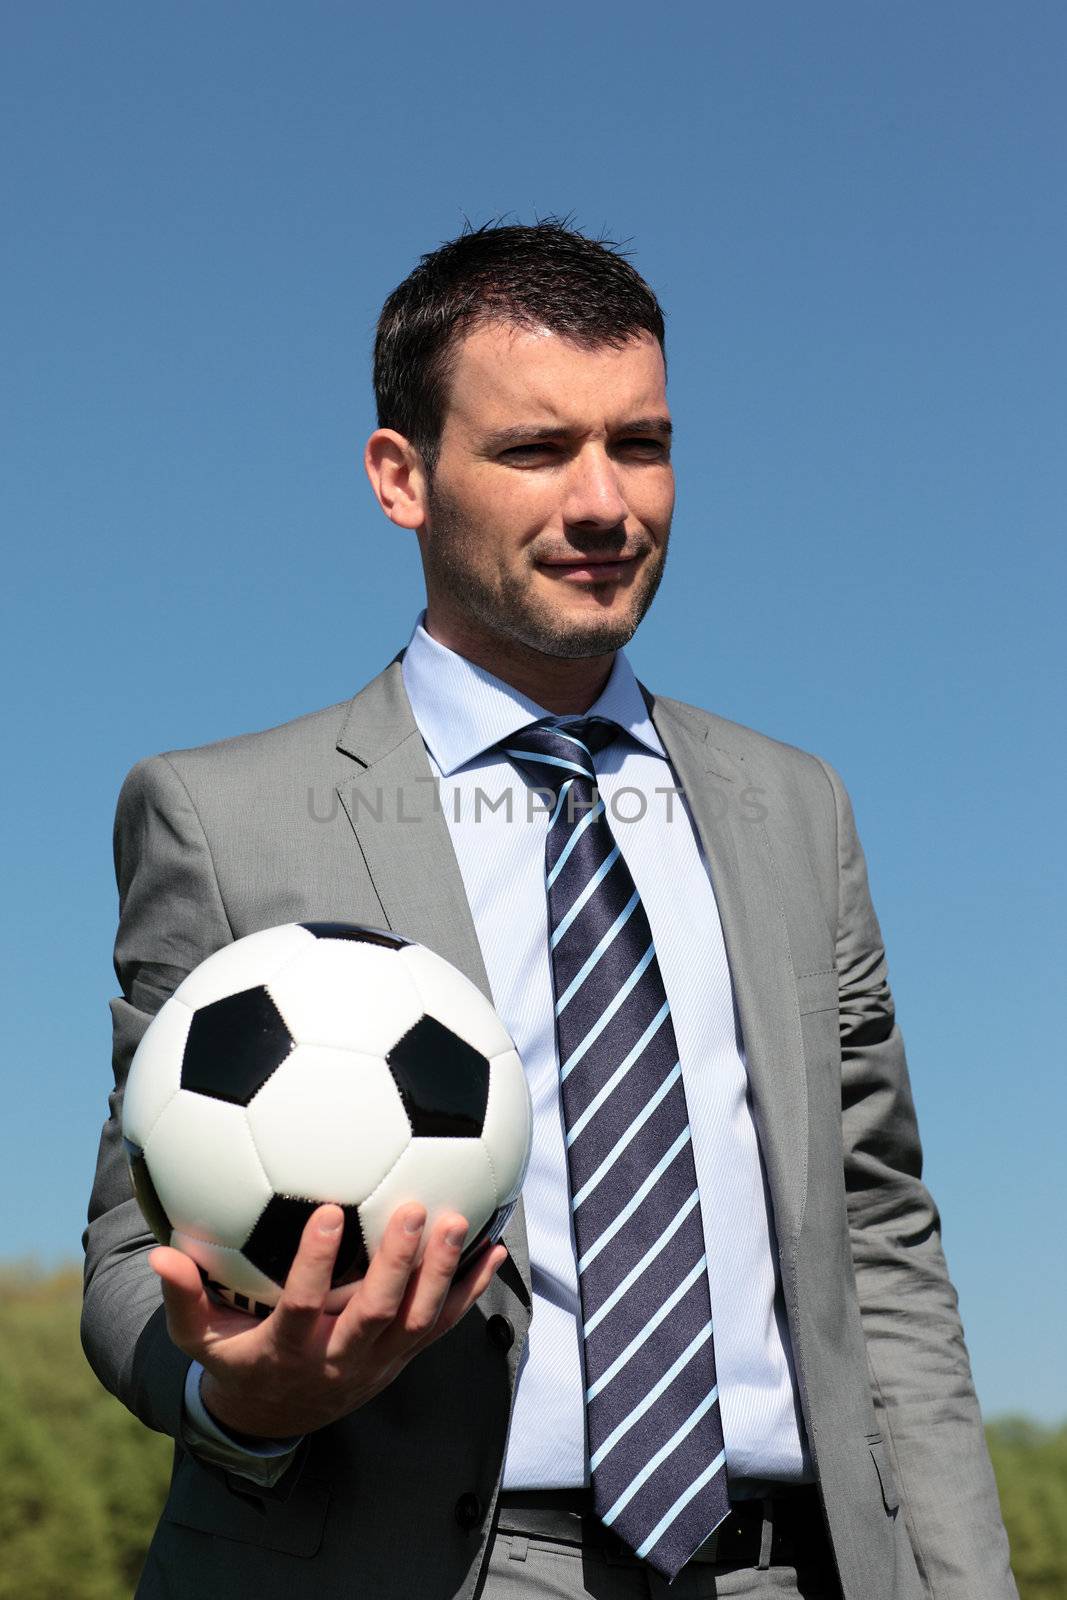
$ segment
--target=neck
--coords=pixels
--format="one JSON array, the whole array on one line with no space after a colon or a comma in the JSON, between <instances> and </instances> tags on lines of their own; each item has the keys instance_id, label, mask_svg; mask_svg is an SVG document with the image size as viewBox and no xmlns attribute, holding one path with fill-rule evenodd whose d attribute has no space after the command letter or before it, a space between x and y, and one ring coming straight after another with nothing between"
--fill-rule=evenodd
<instances>
[{"instance_id":1,"label":"neck","mask_svg":"<svg viewBox=\"0 0 1067 1600\"><path fill-rule=\"evenodd\" d=\"M614 652L586 658L569 658L549 656L507 637L488 637L473 629L450 624L428 608L424 625L428 634L438 642L510 685L525 696L556 715L580 715L587 711L604 689L614 664Z\"/></svg>"}]
</instances>

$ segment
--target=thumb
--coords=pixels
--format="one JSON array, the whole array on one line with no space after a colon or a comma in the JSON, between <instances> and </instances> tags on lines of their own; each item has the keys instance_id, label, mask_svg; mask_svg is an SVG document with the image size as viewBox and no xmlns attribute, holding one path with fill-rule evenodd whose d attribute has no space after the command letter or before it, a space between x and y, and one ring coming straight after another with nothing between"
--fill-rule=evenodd
<instances>
[{"instance_id":1,"label":"thumb","mask_svg":"<svg viewBox=\"0 0 1067 1600\"><path fill-rule=\"evenodd\" d=\"M161 1280L168 1330L174 1343L187 1354L197 1357L203 1349L213 1309L196 1265L188 1255L169 1247L159 1247L151 1252L148 1258L149 1264Z\"/></svg>"}]
</instances>

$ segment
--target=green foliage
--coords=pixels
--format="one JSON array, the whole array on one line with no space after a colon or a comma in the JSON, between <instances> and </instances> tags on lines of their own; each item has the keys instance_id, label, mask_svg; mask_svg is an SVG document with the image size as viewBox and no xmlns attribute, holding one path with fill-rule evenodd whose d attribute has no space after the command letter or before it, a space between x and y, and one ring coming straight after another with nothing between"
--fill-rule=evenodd
<instances>
[{"instance_id":1,"label":"green foliage","mask_svg":"<svg viewBox=\"0 0 1067 1600\"><path fill-rule=\"evenodd\" d=\"M2 1600L113 1600L132 1594L166 1490L170 1467L170 1442L146 1429L100 1387L83 1358L78 1337L80 1274L72 1267L45 1276L23 1266L0 1269L0 1594ZM1047 1430L1021 1418L991 1423L988 1436L1010 1539L1021 1600L1067 1600L1067 1426Z\"/></svg>"},{"instance_id":2,"label":"green foliage","mask_svg":"<svg viewBox=\"0 0 1067 1600\"><path fill-rule=\"evenodd\" d=\"M42 1421L23 1410L14 1386L5 1379L0 1382L0 1545L5 1554L0 1569L0 1595L5 1600L46 1600L69 1591L68 1574L78 1573L77 1593L87 1600L110 1600L107 1520L103 1504L83 1477L77 1458L70 1458Z\"/></svg>"},{"instance_id":3,"label":"green foliage","mask_svg":"<svg viewBox=\"0 0 1067 1600\"><path fill-rule=\"evenodd\" d=\"M1010 1418L991 1424L986 1431L1011 1544L1014 1569L1022 1600L1063 1600L1067 1593L1067 1426L1045 1430L1024 1419Z\"/></svg>"},{"instance_id":4,"label":"green foliage","mask_svg":"<svg viewBox=\"0 0 1067 1600\"><path fill-rule=\"evenodd\" d=\"M0 1563L0 1600L117 1600L132 1593L165 1493L170 1471L171 1442L146 1429L100 1386L84 1359L78 1338L81 1274L72 1268L44 1276L22 1267L0 1270Z\"/></svg>"}]
</instances>

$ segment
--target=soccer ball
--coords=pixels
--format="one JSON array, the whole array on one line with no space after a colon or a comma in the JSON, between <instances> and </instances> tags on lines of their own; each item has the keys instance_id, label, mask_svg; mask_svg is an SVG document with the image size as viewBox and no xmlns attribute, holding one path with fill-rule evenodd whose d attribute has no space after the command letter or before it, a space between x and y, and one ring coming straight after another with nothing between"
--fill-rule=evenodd
<instances>
[{"instance_id":1,"label":"soccer ball","mask_svg":"<svg viewBox=\"0 0 1067 1600\"><path fill-rule=\"evenodd\" d=\"M192 1256L211 1292L239 1309L264 1317L277 1302L306 1221L318 1203L340 1204L345 1220L327 1310L339 1310L366 1269L394 1209L413 1200L425 1205L430 1225L443 1210L457 1210L470 1224L461 1266L503 1231L520 1191L529 1155L533 1114L522 1064L499 1017L475 986L436 953L389 932L337 923L302 923L276 927L244 937L209 957L187 976L152 1021L135 1054L124 1096L123 1132L134 1191L155 1238Z\"/></svg>"}]
</instances>

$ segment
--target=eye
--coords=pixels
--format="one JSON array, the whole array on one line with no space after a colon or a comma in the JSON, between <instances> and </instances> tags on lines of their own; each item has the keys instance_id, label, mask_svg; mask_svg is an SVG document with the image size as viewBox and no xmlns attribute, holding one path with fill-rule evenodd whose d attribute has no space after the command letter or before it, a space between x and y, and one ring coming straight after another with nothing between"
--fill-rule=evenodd
<instances>
[{"instance_id":1,"label":"eye","mask_svg":"<svg viewBox=\"0 0 1067 1600\"><path fill-rule=\"evenodd\" d=\"M669 458L670 446L666 441L658 438L636 436L620 440L616 447L619 450L642 459L656 460Z\"/></svg>"},{"instance_id":2,"label":"eye","mask_svg":"<svg viewBox=\"0 0 1067 1600\"><path fill-rule=\"evenodd\" d=\"M515 465L529 464L541 459L549 458L558 454L560 448L552 442L535 442L509 448L502 452L501 459Z\"/></svg>"}]
</instances>

